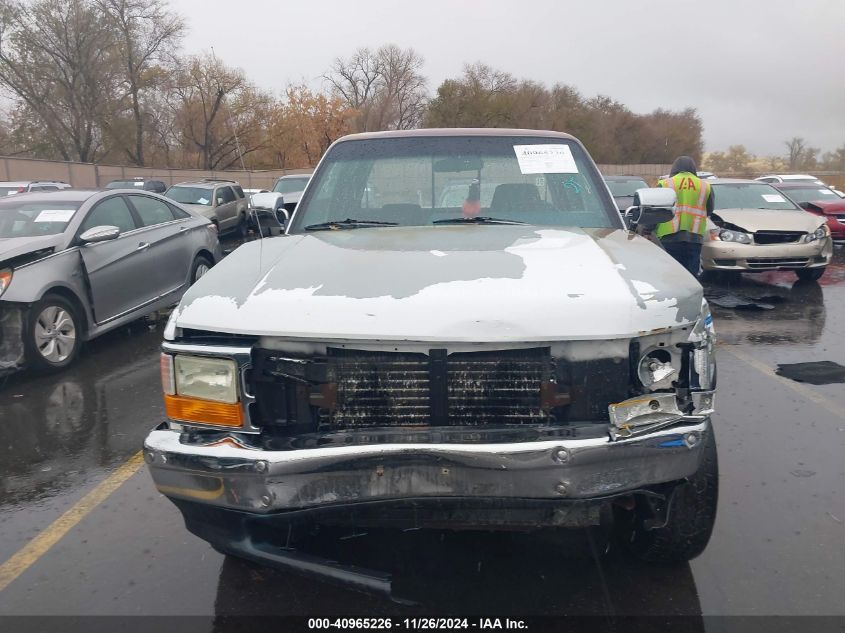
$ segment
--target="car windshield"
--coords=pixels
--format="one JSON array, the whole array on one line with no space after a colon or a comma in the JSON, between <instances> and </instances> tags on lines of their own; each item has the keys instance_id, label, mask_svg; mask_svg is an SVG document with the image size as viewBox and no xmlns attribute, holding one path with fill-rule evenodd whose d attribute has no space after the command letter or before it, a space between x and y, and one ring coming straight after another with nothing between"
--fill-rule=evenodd
<instances>
[{"instance_id":1,"label":"car windshield","mask_svg":"<svg viewBox=\"0 0 845 633\"><path fill-rule=\"evenodd\" d=\"M356 140L338 143L325 156L293 218L290 231L295 233L327 222L344 221L344 226L362 226L364 221L396 224L401 226L448 225L449 221L477 218L524 223L543 226L608 228L621 226L619 215L596 169L579 144L568 139L536 137L504 136L438 137L411 136L399 138Z\"/></svg>"},{"instance_id":2,"label":"car windshield","mask_svg":"<svg viewBox=\"0 0 845 633\"><path fill-rule=\"evenodd\" d=\"M641 178L633 178L629 179L610 179L606 181L611 193L615 197L620 197L633 196L637 189L644 188L648 188L648 184Z\"/></svg>"},{"instance_id":3,"label":"car windshield","mask_svg":"<svg viewBox=\"0 0 845 633\"><path fill-rule=\"evenodd\" d=\"M15 204L5 202L0 204L0 238L10 238L33 237L58 234L63 232L82 202L54 202L50 201L25 203L22 199Z\"/></svg>"},{"instance_id":4,"label":"car windshield","mask_svg":"<svg viewBox=\"0 0 845 633\"><path fill-rule=\"evenodd\" d=\"M0 187L0 197L8 195L13 195L19 193L19 189L22 187L15 186L13 187Z\"/></svg>"},{"instance_id":5,"label":"car windshield","mask_svg":"<svg viewBox=\"0 0 845 633\"><path fill-rule=\"evenodd\" d=\"M144 181L132 180L116 180L108 183L105 187L106 189L127 188L143 188L144 184Z\"/></svg>"},{"instance_id":6,"label":"car windshield","mask_svg":"<svg viewBox=\"0 0 845 633\"><path fill-rule=\"evenodd\" d=\"M302 178L284 178L279 180L275 185L273 189L274 192L285 193L290 193L303 191L308 183L310 177L304 177Z\"/></svg>"},{"instance_id":7,"label":"car windshield","mask_svg":"<svg viewBox=\"0 0 845 633\"><path fill-rule=\"evenodd\" d=\"M200 187L178 186L173 186L163 195L177 202L185 204L193 204L211 206L212 202L212 190L207 188Z\"/></svg>"},{"instance_id":8,"label":"car windshield","mask_svg":"<svg viewBox=\"0 0 845 633\"><path fill-rule=\"evenodd\" d=\"M837 201L840 199L833 190L823 187L798 187L794 188L785 188L780 191L797 203L821 201L826 202Z\"/></svg>"},{"instance_id":9,"label":"car windshield","mask_svg":"<svg viewBox=\"0 0 845 633\"><path fill-rule=\"evenodd\" d=\"M797 209L796 205L783 194L770 185L762 183L725 183L712 185L714 210L745 208L754 209L789 210Z\"/></svg>"}]
</instances>

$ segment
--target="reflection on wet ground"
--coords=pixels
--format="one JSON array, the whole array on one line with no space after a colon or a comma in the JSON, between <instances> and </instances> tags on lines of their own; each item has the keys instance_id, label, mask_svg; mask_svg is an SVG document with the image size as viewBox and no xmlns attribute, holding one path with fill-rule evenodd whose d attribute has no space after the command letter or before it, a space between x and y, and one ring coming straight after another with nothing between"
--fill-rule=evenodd
<instances>
[{"instance_id":1,"label":"reflection on wet ground","mask_svg":"<svg viewBox=\"0 0 845 633\"><path fill-rule=\"evenodd\" d=\"M720 508L713 540L702 556L686 566L654 568L601 552L605 547L600 533L530 534L372 531L362 534L322 532L306 543L311 553L392 574L395 595L415 604L400 604L385 598L360 594L324 582L223 557L184 530L177 509L155 491L145 471L137 473L0 595L0 613L83 614L327 615L512 614L687 615L714 614L845 614L841 591L845 570L845 412L845 395L837 385L788 387L773 373L778 363L822 360L845 361L845 349L840 336L845 318L845 258L839 249L821 285L797 283L792 273L767 273L731 284L708 282L709 289L779 297L771 310L750 312L715 307L714 316L720 340L718 413L715 417L721 469ZM162 325L139 323L92 342L73 370L51 377L14 376L0 388L0 560L5 560L139 448L145 434L162 416L157 359ZM684 630L703 630L703 622L692 619Z\"/></svg>"}]
</instances>

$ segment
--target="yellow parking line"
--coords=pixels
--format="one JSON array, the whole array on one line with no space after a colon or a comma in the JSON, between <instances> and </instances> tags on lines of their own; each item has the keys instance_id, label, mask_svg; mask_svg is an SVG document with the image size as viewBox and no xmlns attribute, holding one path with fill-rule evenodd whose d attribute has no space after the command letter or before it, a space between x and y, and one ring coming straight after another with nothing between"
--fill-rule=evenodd
<instances>
[{"instance_id":1,"label":"yellow parking line","mask_svg":"<svg viewBox=\"0 0 845 633\"><path fill-rule=\"evenodd\" d=\"M726 351L741 361L745 363L769 377L773 378L784 386L796 392L811 401L827 410L835 416L845 419L845 409L840 405L813 390L805 385L778 375L773 369L756 359L741 351L736 347L728 345L720 345L718 349Z\"/></svg>"},{"instance_id":2,"label":"yellow parking line","mask_svg":"<svg viewBox=\"0 0 845 633\"><path fill-rule=\"evenodd\" d=\"M2 591L36 562L56 543L127 480L138 471L143 464L143 454L140 450L124 463L119 468L87 494L26 545L0 566L0 591Z\"/></svg>"}]
</instances>

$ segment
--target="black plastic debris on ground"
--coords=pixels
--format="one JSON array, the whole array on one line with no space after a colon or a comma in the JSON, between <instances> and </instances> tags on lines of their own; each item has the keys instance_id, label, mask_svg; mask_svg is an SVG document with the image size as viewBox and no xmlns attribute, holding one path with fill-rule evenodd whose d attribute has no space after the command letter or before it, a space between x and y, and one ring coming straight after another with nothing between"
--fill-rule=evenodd
<instances>
[{"instance_id":1,"label":"black plastic debris on ground","mask_svg":"<svg viewBox=\"0 0 845 633\"><path fill-rule=\"evenodd\" d=\"M784 298L776 295L770 295L755 297L722 290L707 291L706 296L710 304L725 308L749 310L771 310L775 307L773 304L784 301Z\"/></svg>"},{"instance_id":2,"label":"black plastic debris on ground","mask_svg":"<svg viewBox=\"0 0 845 633\"><path fill-rule=\"evenodd\" d=\"M845 383L845 367L835 362L829 361L812 362L789 364L779 364L776 373L781 376L800 382L816 385L821 385L839 383Z\"/></svg>"}]
</instances>

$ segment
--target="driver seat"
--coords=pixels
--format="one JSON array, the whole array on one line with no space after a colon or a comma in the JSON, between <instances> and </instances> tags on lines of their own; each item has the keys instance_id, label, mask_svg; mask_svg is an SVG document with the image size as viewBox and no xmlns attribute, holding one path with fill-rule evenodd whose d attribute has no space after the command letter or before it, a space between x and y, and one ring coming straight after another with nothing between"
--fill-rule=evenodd
<instances>
[{"instance_id":1,"label":"driver seat","mask_svg":"<svg viewBox=\"0 0 845 633\"><path fill-rule=\"evenodd\" d=\"M494 191L490 206L491 215L497 212L537 211L544 208L544 204L540 196L539 190L535 185L528 183L507 183L498 185Z\"/></svg>"}]
</instances>

